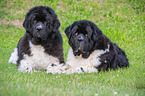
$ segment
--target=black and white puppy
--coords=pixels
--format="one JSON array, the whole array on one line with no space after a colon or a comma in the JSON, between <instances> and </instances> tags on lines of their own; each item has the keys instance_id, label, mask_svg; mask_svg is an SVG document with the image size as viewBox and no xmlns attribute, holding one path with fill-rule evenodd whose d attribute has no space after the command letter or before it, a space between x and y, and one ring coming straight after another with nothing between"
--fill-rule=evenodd
<instances>
[{"instance_id":1,"label":"black and white puppy","mask_svg":"<svg viewBox=\"0 0 145 96\"><path fill-rule=\"evenodd\" d=\"M125 67L129 66L129 63L126 55L124 51L121 49L115 44L110 41L102 32L93 22L86 20L81 20L75 22L71 25L66 28L65 31L66 34L69 40L69 44L71 47L68 53L66 64L70 66L72 71L70 72L73 73L81 73L85 72L89 73L94 72L100 72L101 70L105 71L109 69L115 69L119 67Z\"/></svg>"},{"instance_id":2,"label":"black and white puppy","mask_svg":"<svg viewBox=\"0 0 145 96\"><path fill-rule=\"evenodd\" d=\"M13 63L17 65L18 69L23 72L32 72L32 69L37 70L46 69L48 73L51 66L52 68L54 64L55 65L58 65L62 63L64 63L63 51L62 44L63 44L62 37L58 29L60 27L60 23L58 19L57 20L57 16L52 8L45 6L37 6L32 8L31 8L27 14L26 13L25 19L23 23L23 27L26 29L26 33L25 34L19 41L19 42L16 49L15 47L13 54L12 52L11 56L9 60L9 63Z\"/></svg>"}]
</instances>

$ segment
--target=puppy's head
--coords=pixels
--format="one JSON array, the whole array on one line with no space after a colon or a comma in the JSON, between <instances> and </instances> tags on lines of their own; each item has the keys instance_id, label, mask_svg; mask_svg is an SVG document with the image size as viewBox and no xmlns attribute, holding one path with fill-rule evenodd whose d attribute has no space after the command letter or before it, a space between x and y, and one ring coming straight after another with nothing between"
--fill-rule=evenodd
<instances>
[{"instance_id":1,"label":"puppy's head","mask_svg":"<svg viewBox=\"0 0 145 96\"><path fill-rule=\"evenodd\" d=\"M48 38L53 38L54 34L55 34L60 26L60 23L58 19L57 20L57 16L54 11L54 10L49 7L43 6L36 6L29 10L30 11L26 14L25 19L23 23L23 27L25 28L27 33L29 33L29 35L30 35L32 39L32 43L34 44L38 44L44 42L42 41L47 41Z\"/></svg>"},{"instance_id":2,"label":"puppy's head","mask_svg":"<svg viewBox=\"0 0 145 96\"><path fill-rule=\"evenodd\" d=\"M96 25L90 21L86 20L79 20L81 21L77 21L72 24L73 25L68 26L65 30L65 32L69 40L69 43L73 50L75 56L83 55L81 56L84 58L88 58L90 54L90 53L93 49L94 46L98 39L101 35L102 33Z\"/></svg>"}]
</instances>

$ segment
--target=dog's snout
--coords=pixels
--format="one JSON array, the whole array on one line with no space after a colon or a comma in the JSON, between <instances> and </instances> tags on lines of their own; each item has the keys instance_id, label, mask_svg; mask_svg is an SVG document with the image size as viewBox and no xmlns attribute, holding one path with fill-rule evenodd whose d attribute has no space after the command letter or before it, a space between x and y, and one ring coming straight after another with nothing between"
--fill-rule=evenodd
<instances>
[{"instance_id":1,"label":"dog's snout","mask_svg":"<svg viewBox=\"0 0 145 96\"><path fill-rule=\"evenodd\" d=\"M83 41L84 38L81 36L80 35L77 39L79 40L77 41Z\"/></svg>"},{"instance_id":2,"label":"dog's snout","mask_svg":"<svg viewBox=\"0 0 145 96\"><path fill-rule=\"evenodd\" d=\"M38 31L42 30L42 26L41 25L37 25L39 26L36 26L36 30L38 30Z\"/></svg>"}]
</instances>

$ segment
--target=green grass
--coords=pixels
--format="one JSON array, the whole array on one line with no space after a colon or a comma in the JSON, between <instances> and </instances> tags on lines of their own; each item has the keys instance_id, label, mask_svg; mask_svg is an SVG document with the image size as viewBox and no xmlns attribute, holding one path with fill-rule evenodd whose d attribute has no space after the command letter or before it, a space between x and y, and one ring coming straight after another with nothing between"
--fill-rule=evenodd
<instances>
[{"instance_id":1,"label":"green grass","mask_svg":"<svg viewBox=\"0 0 145 96\"><path fill-rule=\"evenodd\" d=\"M115 95L120 96L145 96L145 31L145 1L143 0L1 0L0 3L0 50L0 96L25 96L29 95L36 96L49 96L53 95L68 96L95 96L95 94L99 96L111 96ZM72 23L77 20L86 19L93 21L103 32L108 37L115 43L117 43L126 53L129 59L130 64L130 68L124 69L118 69L115 71L102 72L98 73L84 74L70 74L72 75L58 74L53 75L40 71L32 74L26 73L22 73L18 72L17 67L13 64L9 64L8 61L11 53L16 46L18 41L20 37L24 35L25 31L24 27L16 26L11 23L8 24L6 23L14 20L18 20L23 21L26 13L30 8L36 5L44 5L52 7L55 11L61 23L60 31L62 35L64 43L63 45L65 58L66 61L67 54L69 47L68 41L64 33L65 28Z\"/></svg>"}]
</instances>

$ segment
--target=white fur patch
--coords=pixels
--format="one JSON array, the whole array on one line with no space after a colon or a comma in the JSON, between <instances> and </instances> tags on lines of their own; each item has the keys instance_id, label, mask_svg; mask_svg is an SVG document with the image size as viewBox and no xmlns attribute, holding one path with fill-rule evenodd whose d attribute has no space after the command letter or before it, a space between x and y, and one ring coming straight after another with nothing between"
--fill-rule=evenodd
<instances>
[{"instance_id":1,"label":"white fur patch","mask_svg":"<svg viewBox=\"0 0 145 96\"><path fill-rule=\"evenodd\" d=\"M32 70L33 68L35 72L35 70L47 69L48 70L48 74L50 69L51 64L53 64L58 65L59 63L59 59L56 57L54 57L44 52L45 51L43 47L40 45L33 45L30 41L29 44L31 52L31 56L30 56L26 54L24 54L23 58L20 62L20 64L18 68L19 71L24 72L28 72L32 73L33 72ZM19 57L14 56L19 52L16 50L12 53L10 60L9 61L13 63L17 63L16 62L18 58Z\"/></svg>"},{"instance_id":2,"label":"white fur patch","mask_svg":"<svg viewBox=\"0 0 145 96\"><path fill-rule=\"evenodd\" d=\"M100 56L105 53L110 51L109 50L110 45L108 45L108 47L105 51L103 50L96 50L93 52L92 53L87 59L85 59L80 56L74 56L72 48L71 47L68 53L66 64L70 66L71 68L64 73L70 74L73 73L81 73L85 72L87 73L98 72L98 70L94 67L97 67L101 64L99 56Z\"/></svg>"},{"instance_id":3,"label":"white fur patch","mask_svg":"<svg viewBox=\"0 0 145 96\"><path fill-rule=\"evenodd\" d=\"M8 63L11 63L16 64L18 59L18 48L15 48L13 53L11 55L9 59Z\"/></svg>"},{"instance_id":4,"label":"white fur patch","mask_svg":"<svg viewBox=\"0 0 145 96\"><path fill-rule=\"evenodd\" d=\"M60 65L53 66L49 66L48 71L47 69L47 73L58 74L67 72L64 70L67 70L69 66L62 64L58 64Z\"/></svg>"},{"instance_id":5,"label":"white fur patch","mask_svg":"<svg viewBox=\"0 0 145 96\"><path fill-rule=\"evenodd\" d=\"M64 73L68 74L77 73L82 73L86 72L87 73L98 72L98 70L94 67L97 67L101 64L99 56L100 56L105 53L108 52L109 52L110 45L108 43L108 48L105 50L96 50L93 52L92 53L87 59L82 58L82 56L74 56L72 48L69 49L71 50L69 50L67 58L66 65L57 65L53 67L51 66L49 67L50 69L48 73L56 74L57 72L57 74Z\"/></svg>"}]
</instances>

